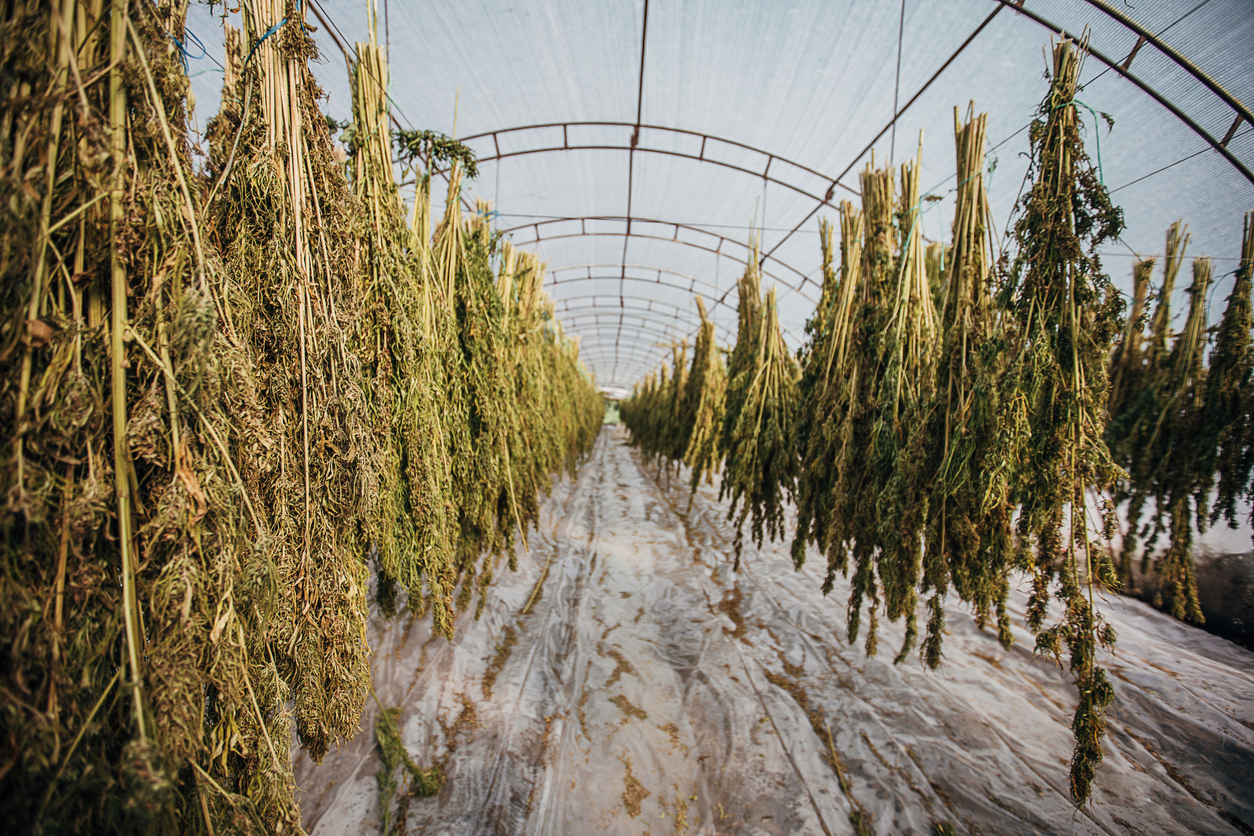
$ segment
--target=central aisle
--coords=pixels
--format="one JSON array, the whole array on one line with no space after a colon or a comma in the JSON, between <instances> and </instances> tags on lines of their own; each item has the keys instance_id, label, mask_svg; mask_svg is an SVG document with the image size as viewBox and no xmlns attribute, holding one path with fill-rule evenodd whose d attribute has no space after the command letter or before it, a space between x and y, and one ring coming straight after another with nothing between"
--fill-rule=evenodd
<instances>
[{"instance_id":1,"label":"central aisle","mask_svg":"<svg viewBox=\"0 0 1254 836\"><path fill-rule=\"evenodd\" d=\"M928 675L915 658L892 666L903 633L882 622L878 658L844 642L846 585L821 596L822 561L813 551L803 572L794 572L785 542L759 551L747 545L740 573L732 573L726 507L704 486L687 514L687 486L643 468L621 429L607 427L576 481L559 482L513 573L502 560L481 621L461 618L453 645L430 634L430 619L374 620L372 631L374 689L384 707L398 707L402 740L420 767L442 762L447 781L437 797L402 799L397 832L441 834L758 834L930 833L947 823L958 833L1250 833L1254 815L1254 656L1230 643L1172 621L1136 602L1114 599L1112 617L1120 634L1120 656L1109 663L1118 692L1094 806L1076 814L1066 795L1073 691L1056 665L1031 655L1031 636L1016 628L1016 646L1008 653L951 600L945 667ZM373 723L380 706L370 697L358 739L315 769L302 753L296 760L307 826L313 834L380 832ZM1013 595L1011 614L1021 626L1025 595Z\"/></svg>"}]
</instances>

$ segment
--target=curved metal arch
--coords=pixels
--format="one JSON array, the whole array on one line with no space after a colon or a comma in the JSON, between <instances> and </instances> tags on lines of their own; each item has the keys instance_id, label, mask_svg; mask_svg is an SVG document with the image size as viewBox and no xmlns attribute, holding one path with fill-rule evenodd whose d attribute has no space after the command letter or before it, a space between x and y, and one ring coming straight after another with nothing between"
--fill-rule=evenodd
<instances>
[{"instance_id":1,"label":"curved metal arch","mask_svg":"<svg viewBox=\"0 0 1254 836\"><path fill-rule=\"evenodd\" d=\"M599 319L601 314L592 308L587 312L574 314L573 319L592 320L570 324L569 333L580 336L582 349L584 337L590 338L588 345L609 345L612 339L613 352L663 356L669 349L667 344L686 339L689 345L693 345L696 328L681 336L666 327L667 322L655 318L607 315L606 319ZM623 342L624 335L628 340Z\"/></svg>"},{"instance_id":2,"label":"curved metal arch","mask_svg":"<svg viewBox=\"0 0 1254 836\"><path fill-rule=\"evenodd\" d=\"M615 335L619 335L623 332L635 336L634 340L628 343L629 346L644 346L640 339L644 337L655 338L658 342L647 344L647 348L670 351L670 348L665 348L666 343L674 340L672 335L648 323L624 323L620 326L617 322L601 322L599 323L588 323L584 326L587 330L581 331L581 336L601 338ZM689 341L688 348L690 353L693 343Z\"/></svg>"},{"instance_id":3,"label":"curved metal arch","mask_svg":"<svg viewBox=\"0 0 1254 836\"><path fill-rule=\"evenodd\" d=\"M658 365L640 359L625 360L606 355L602 355L601 359L595 359L589 363L589 371L593 378L600 384L607 384L619 385L630 388Z\"/></svg>"},{"instance_id":4,"label":"curved metal arch","mask_svg":"<svg viewBox=\"0 0 1254 836\"><path fill-rule=\"evenodd\" d=\"M611 296L604 293L578 293L572 296L552 296L548 298L556 305L563 302L578 302L584 300L620 300L624 302L642 302L646 305L659 305L674 311L682 311L686 316L670 315L686 322L692 322L695 326L701 324L701 316L690 308L648 296L638 296L633 293L615 293ZM651 307L639 307L628 305L614 305L600 305L595 307L607 307L624 311L651 311ZM618 281L618 277L598 276L592 281ZM715 321L715 326L727 331L727 326ZM732 313L736 313L736 308L724 305ZM662 311L652 311L658 313Z\"/></svg>"},{"instance_id":5,"label":"curved metal arch","mask_svg":"<svg viewBox=\"0 0 1254 836\"><path fill-rule=\"evenodd\" d=\"M572 334L582 333L581 329L591 326L604 327L615 327L619 324L638 324L647 323L654 327L665 329L658 336L669 341L686 340L690 346L694 345L699 329L699 325L690 326L682 320L677 320L664 315L652 316L634 314L630 312L620 313L608 310L601 306L584 305L562 312L567 315L561 320L565 331ZM730 331L725 329L722 333L716 332L716 345L727 345Z\"/></svg>"},{"instance_id":6,"label":"curved metal arch","mask_svg":"<svg viewBox=\"0 0 1254 836\"><path fill-rule=\"evenodd\" d=\"M669 282L664 282L632 276L602 274L600 275L583 275L564 280L555 284L545 285L546 290L554 300L562 298L579 298L554 295L552 288L558 286L566 287L577 286L584 282L630 282L642 285L646 288L659 286L693 298L697 295L681 285ZM702 295L701 298L711 304L725 308L732 313L738 312L738 306L711 295ZM634 294L611 294L625 298L651 300L651 297ZM690 310L695 312L695 308L684 308ZM600 294L603 298L606 294Z\"/></svg>"},{"instance_id":7,"label":"curved metal arch","mask_svg":"<svg viewBox=\"0 0 1254 836\"><path fill-rule=\"evenodd\" d=\"M671 350L666 343L673 341L673 335L651 327L646 323L625 325L624 329L636 334L647 335L659 342L642 342L636 339L624 345L619 340L617 335L609 332L618 330L617 323L602 323L598 325L590 325L589 330L581 334L581 350L584 346L582 340L586 335L588 347L593 347L613 355L640 358L666 358Z\"/></svg>"},{"instance_id":8,"label":"curved metal arch","mask_svg":"<svg viewBox=\"0 0 1254 836\"><path fill-rule=\"evenodd\" d=\"M589 354L589 362L594 365L605 360L615 367L619 364L645 374L651 369L659 366L663 358L659 355L655 357L651 355L637 353L624 355L605 343L599 344L594 344L596 350Z\"/></svg>"},{"instance_id":9,"label":"curved metal arch","mask_svg":"<svg viewBox=\"0 0 1254 836\"><path fill-rule=\"evenodd\" d=\"M664 313L660 311L652 311L648 308L629 307L622 305L580 305L571 307L568 303L566 307L556 311L558 313L577 310L593 309L622 312L628 314L639 312ZM643 301L649 304L662 306L678 312L690 313L688 309L670 303L632 295L621 295L616 298L623 300ZM603 295L591 294L581 294L579 295L557 298L552 300L555 304L592 299L605 299L610 298ZM689 316L681 318L677 313L665 316L681 322L692 324L694 330L700 325L700 318ZM715 322L716 331L726 334L732 333L728 326Z\"/></svg>"},{"instance_id":10,"label":"curved metal arch","mask_svg":"<svg viewBox=\"0 0 1254 836\"><path fill-rule=\"evenodd\" d=\"M1100 10L1139 36L1142 42L1149 43L1204 85L1233 109L1242 118L1249 124L1254 124L1254 114L1232 94L1189 60L1138 22L1102 0L1085 0L1088 4ZM1130 58L1124 62L1130 64Z\"/></svg>"},{"instance_id":11,"label":"curved metal arch","mask_svg":"<svg viewBox=\"0 0 1254 836\"><path fill-rule=\"evenodd\" d=\"M612 382L619 383L623 379L630 380L632 384L640 378L660 366L664 359L661 355L655 356L640 354L621 355L617 350L604 345L590 354L587 363L595 378L597 376L596 369L602 365L606 366ZM620 367L623 371L623 378L618 373Z\"/></svg>"},{"instance_id":12,"label":"curved metal arch","mask_svg":"<svg viewBox=\"0 0 1254 836\"><path fill-rule=\"evenodd\" d=\"M626 350L616 345L612 335L591 333L588 337L586 351L581 351L580 358L586 358L585 362L596 364L606 361L637 365L643 368L649 368L657 364L662 356L651 345L641 349L635 342Z\"/></svg>"},{"instance_id":13,"label":"curved metal arch","mask_svg":"<svg viewBox=\"0 0 1254 836\"><path fill-rule=\"evenodd\" d=\"M561 284L572 284L583 281L630 281L646 285L657 284L683 292L694 293L691 289L686 291L676 283L660 281L660 275L666 273L676 275L707 284L714 289L720 291L720 295L704 297L710 299L716 307L720 306L732 312L738 312L738 304L730 304L726 298L731 288L725 289L686 274L652 268L642 268L656 270L659 274L659 280L651 280L633 276L594 276L588 269L588 275L561 280L545 285L546 288ZM578 296L554 297L555 302L565 299L598 298L609 298L608 295L583 294ZM622 294L616 294L621 299L637 299L654 304L669 304L639 296ZM585 269L581 266L572 269ZM690 321L699 321L690 317Z\"/></svg>"},{"instance_id":14,"label":"curved metal arch","mask_svg":"<svg viewBox=\"0 0 1254 836\"><path fill-rule=\"evenodd\" d=\"M677 285L629 276L609 275L611 276L585 276L574 279L565 280L561 283L574 283L578 281L633 281L648 285L658 283L674 289L681 289ZM726 298L735 287L725 288L719 297L707 297L716 307L720 306L738 314L738 304L734 305L728 302ZM564 299L597 298L646 299L632 295L625 295L621 294L585 294L577 296L552 298L555 303ZM784 327L783 331L788 335L798 340L798 344L804 340L790 329ZM790 286L784 285L788 292L798 292ZM810 301L808 297L802 296L805 300ZM659 302L653 304L669 304Z\"/></svg>"},{"instance_id":15,"label":"curved metal arch","mask_svg":"<svg viewBox=\"0 0 1254 836\"><path fill-rule=\"evenodd\" d=\"M555 276L552 282L546 282L545 287L587 279L604 278L620 279L625 277L621 275L609 276L592 276L592 269L609 268L622 271L628 269L645 270L658 273L658 277L655 281L634 276L625 276L628 280L666 284L672 287L680 286L672 282L666 283L661 281L661 275L674 276L688 280L691 284L687 292L695 294L697 283L723 294L727 289L709 280L678 271L640 264L596 263L587 264L567 265L548 269L549 274L555 274L560 271L577 270L586 270L588 275L584 277L560 279Z\"/></svg>"},{"instance_id":16,"label":"curved metal arch","mask_svg":"<svg viewBox=\"0 0 1254 836\"><path fill-rule=\"evenodd\" d=\"M502 229L502 233L510 233L529 228L535 230L535 237L528 240L511 242L517 247L525 247L542 242L582 237L634 237L650 240L656 240L688 246L728 258L740 264L748 264L747 259L721 250L725 243L744 249L747 255L750 249L748 245L694 226L663 220L617 216L573 216L532 222ZM772 255L767 254L762 256L760 263L763 275L785 285L812 303L817 303L802 290L807 283L821 289L820 285L796 268ZM567 223L579 220L581 224L580 232L543 237L540 233L540 227L558 223ZM630 230L633 223L672 227L675 231L671 237L644 234ZM586 228L586 221L608 221L626 223L625 231L588 232ZM795 285L766 270L764 265L768 258L796 276L798 281ZM710 237L719 241L715 248L678 238L680 230Z\"/></svg>"},{"instance_id":17,"label":"curved metal arch","mask_svg":"<svg viewBox=\"0 0 1254 836\"><path fill-rule=\"evenodd\" d=\"M607 346L612 345L614 351L619 352L662 356L671 351L669 344L675 341L675 334L648 320L642 320L638 322L592 322L583 324L584 330L579 334L583 348L582 338L589 338L589 345ZM622 331L638 336L625 343L620 340ZM642 342L638 337L645 336L657 342Z\"/></svg>"},{"instance_id":18,"label":"curved metal arch","mask_svg":"<svg viewBox=\"0 0 1254 836\"><path fill-rule=\"evenodd\" d=\"M1170 100L1151 85L1129 71L1122 64L1108 57L1090 44L1086 51L1156 101L1224 157L1250 182L1254 184L1254 173L1227 148L1227 140L1218 140ZM1148 42L1153 42L1162 53L1208 88L1238 113L1238 119L1250 120L1250 111L1238 100L1185 59L1138 24L1131 26L1130 21L1105 4L1085 0L1106 13L1131 31L1137 33ZM1057 35L1075 38L1073 34L1014 0L995 0L1004 7L1008 7Z\"/></svg>"},{"instance_id":19,"label":"curved metal arch","mask_svg":"<svg viewBox=\"0 0 1254 836\"><path fill-rule=\"evenodd\" d=\"M695 131L650 124L609 121L580 121L545 123L499 129L465 137L461 141L465 143L488 137L493 139L494 154L477 157L480 164L524 155L581 150L611 150L666 155L720 166L762 179L824 203L830 202L837 187L859 195L857 191L810 167L787 158L741 142ZM563 131L563 145L502 152L499 141L500 135L559 128ZM570 127L615 127L629 130L628 143L621 145L585 144L570 145L569 132ZM640 144L641 130L692 137L701 139L701 149L697 155L682 152L648 147ZM761 172L706 156L706 145L711 141L757 154L766 160ZM777 161L794 167L830 184L822 198L795 184L771 175L770 168Z\"/></svg>"},{"instance_id":20,"label":"curved metal arch","mask_svg":"<svg viewBox=\"0 0 1254 836\"><path fill-rule=\"evenodd\" d=\"M630 391L647 375L648 371L642 368L621 369L617 367L612 367L603 375L592 374L597 386L612 386L621 387Z\"/></svg>"},{"instance_id":21,"label":"curved metal arch","mask_svg":"<svg viewBox=\"0 0 1254 836\"><path fill-rule=\"evenodd\" d=\"M650 344L649 348L655 348L666 343L677 341L677 335L666 330L662 324L651 320L626 321L620 322L616 320L584 322L577 333L583 336L605 336L611 332L619 332L620 336L624 334L636 336L625 345L630 346L640 345L639 335L647 335L651 338L655 338L660 342ZM690 349L694 340L688 338L688 345ZM585 318L595 314L583 314Z\"/></svg>"}]
</instances>

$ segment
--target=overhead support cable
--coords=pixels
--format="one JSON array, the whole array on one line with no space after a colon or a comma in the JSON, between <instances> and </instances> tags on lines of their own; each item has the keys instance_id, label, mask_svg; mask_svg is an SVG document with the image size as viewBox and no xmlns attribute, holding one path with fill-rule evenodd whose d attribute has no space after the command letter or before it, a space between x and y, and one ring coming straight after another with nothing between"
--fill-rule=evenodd
<instances>
[{"instance_id":1,"label":"overhead support cable","mask_svg":"<svg viewBox=\"0 0 1254 836\"><path fill-rule=\"evenodd\" d=\"M890 141L890 150L889 161L891 169L894 160L895 152L895 145L896 123L898 111L902 53L904 34L904 17L906 0L901 0L897 49L893 107L892 135Z\"/></svg>"},{"instance_id":2,"label":"overhead support cable","mask_svg":"<svg viewBox=\"0 0 1254 836\"><path fill-rule=\"evenodd\" d=\"M911 98L850 162L835 179L837 183L844 178L886 132L893 128L901 116L905 113L992 21L1003 7L998 5L941 65ZM763 254L760 263L763 263L821 209L824 204L819 203L768 251ZM1004 5L1014 5L1012 0L998 0Z\"/></svg>"},{"instance_id":3,"label":"overhead support cable","mask_svg":"<svg viewBox=\"0 0 1254 836\"><path fill-rule=\"evenodd\" d=\"M1110 194L1114 194L1122 190L1145 180L1184 162L1195 158L1211 150L1210 148L1204 148L1200 150L1178 159L1142 176L1130 181L1110 190ZM1241 131L1237 136L1244 136L1254 131L1254 128L1247 127L1246 131ZM1221 260L1215 257L1210 257L1214 260ZM1225 139L1230 140L1233 136L1230 136Z\"/></svg>"}]
</instances>

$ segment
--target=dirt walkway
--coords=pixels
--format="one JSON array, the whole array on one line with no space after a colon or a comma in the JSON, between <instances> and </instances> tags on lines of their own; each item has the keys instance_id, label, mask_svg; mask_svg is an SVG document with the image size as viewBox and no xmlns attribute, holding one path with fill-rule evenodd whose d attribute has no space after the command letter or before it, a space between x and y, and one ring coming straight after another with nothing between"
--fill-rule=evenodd
<instances>
[{"instance_id":1,"label":"dirt walkway","mask_svg":"<svg viewBox=\"0 0 1254 836\"><path fill-rule=\"evenodd\" d=\"M455 644L431 637L429 620L374 621L374 688L384 706L399 706L402 740L419 766L442 763L448 780L436 798L401 800L398 832L441 834L929 834L947 823L958 833L1254 833L1254 654L1119 597L1108 605L1120 636L1118 657L1108 661L1118 690L1094 805L1076 814L1067 797L1072 690L1056 666L1033 658L1031 636L1017 628L1015 647L1007 653L951 599L943 670L927 674L915 658L894 667L902 629L882 623L878 658L844 643L846 584L821 596L821 557L795 573L785 544L746 552L740 574L731 573L730 530L715 490L703 488L687 514L687 489L646 472L618 429L606 429L576 482L559 483L514 574L501 565L482 620L461 619ZM359 737L315 769L302 754L296 761L307 827L313 834L378 834L382 821L375 775L380 763L372 730L378 706L371 697ZM1012 594L1011 614L1021 626L1027 594Z\"/></svg>"}]
</instances>

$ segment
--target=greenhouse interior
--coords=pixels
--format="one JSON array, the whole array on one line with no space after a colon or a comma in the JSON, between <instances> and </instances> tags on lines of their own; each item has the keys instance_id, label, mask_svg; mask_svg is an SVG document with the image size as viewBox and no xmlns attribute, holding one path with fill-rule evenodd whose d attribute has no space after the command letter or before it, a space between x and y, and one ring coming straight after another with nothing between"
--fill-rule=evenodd
<instances>
[{"instance_id":1,"label":"greenhouse interior","mask_svg":"<svg viewBox=\"0 0 1254 836\"><path fill-rule=\"evenodd\" d=\"M18 834L739 834L1253 834L1254 808L1254 9L1248 0L513 0L440 3L368 0L0 0L0 424L4 429L0 524L0 817Z\"/></svg>"}]
</instances>

